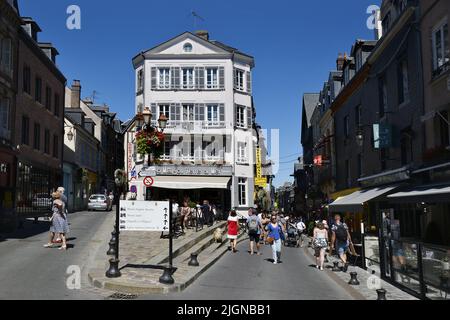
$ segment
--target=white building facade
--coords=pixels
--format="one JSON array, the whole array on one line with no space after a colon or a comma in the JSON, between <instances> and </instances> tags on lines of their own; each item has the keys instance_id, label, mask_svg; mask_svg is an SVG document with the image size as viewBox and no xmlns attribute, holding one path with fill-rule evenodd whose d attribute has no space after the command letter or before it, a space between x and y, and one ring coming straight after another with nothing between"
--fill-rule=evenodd
<instances>
[{"instance_id":1,"label":"white building facade","mask_svg":"<svg viewBox=\"0 0 450 320\"><path fill-rule=\"evenodd\" d=\"M169 119L165 134L164 154L153 166L157 176L153 176L154 184L150 187L145 187L144 181L148 160L136 153L135 138L136 127L131 124L128 128L125 137L125 166L130 182L130 190L136 190L138 200L171 198L181 202L189 198L190 202L198 203L207 200L223 212L234 208L244 215L254 204L254 187L255 141L253 133L254 123L254 112L252 92L252 70L255 62L252 57L219 42L210 40L207 32L198 32L194 34L187 32L136 56L133 60L136 76L136 114L149 107L153 115L153 124L157 126L157 120L162 113Z\"/></svg>"}]
</instances>

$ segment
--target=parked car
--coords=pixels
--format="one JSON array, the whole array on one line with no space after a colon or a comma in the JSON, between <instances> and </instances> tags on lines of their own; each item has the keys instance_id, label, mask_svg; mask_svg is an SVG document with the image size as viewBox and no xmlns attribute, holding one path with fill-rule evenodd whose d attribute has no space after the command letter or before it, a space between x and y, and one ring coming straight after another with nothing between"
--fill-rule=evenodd
<instances>
[{"instance_id":1,"label":"parked car","mask_svg":"<svg viewBox=\"0 0 450 320\"><path fill-rule=\"evenodd\" d=\"M112 209L112 202L109 197L101 194L95 194L90 196L88 204L88 211L111 211Z\"/></svg>"},{"instance_id":2,"label":"parked car","mask_svg":"<svg viewBox=\"0 0 450 320\"><path fill-rule=\"evenodd\" d=\"M49 194L43 193L38 193L33 196L32 202L32 206L34 210L46 210L51 211L52 203L52 198Z\"/></svg>"}]
</instances>

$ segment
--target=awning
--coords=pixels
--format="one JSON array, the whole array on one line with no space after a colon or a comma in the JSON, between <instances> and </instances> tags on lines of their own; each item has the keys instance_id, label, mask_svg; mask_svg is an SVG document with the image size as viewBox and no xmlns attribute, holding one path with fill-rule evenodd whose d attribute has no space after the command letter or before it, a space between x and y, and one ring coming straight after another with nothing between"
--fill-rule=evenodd
<instances>
[{"instance_id":1,"label":"awning","mask_svg":"<svg viewBox=\"0 0 450 320\"><path fill-rule=\"evenodd\" d=\"M336 200L337 199L351 194L355 192L360 190L360 188L351 188L353 189L348 189L344 190L334 193L330 196L332 200Z\"/></svg>"},{"instance_id":2,"label":"awning","mask_svg":"<svg viewBox=\"0 0 450 320\"><path fill-rule=\"evenodd\" d=\"M399 186L391 186L389 187L383 187L358 191L351 194L347 196L339 198L335 201L329 205L329 212L363 212L364 204L369 201L380 197L390 192Z\"/></svg>"},{"instance_id":3,"label":"awning","mask_svg":"<svg viewBox=\"0 0 450 320\"><path fill-rule=\"evenodd\" d=\"M439 185L427 185L410 188L400 192L392 194L387 197L390 201L397 202L406 202L410 203L423 202L450 202L450 184L441 184Z\"/></svg>"},{"instance_id":4,"label":"awning","mask_svg":"<svg viewBox=\"0 0 450 320\"><path fill-rule=\"evenodd\" d=\"M214 177L192 176L157 176L152 179L154 179L154 183L152 187L168 189L187 189L191 190L196 189L228 189L228 186L231 179L230 177Z\"/></svg>"}]
</instances>

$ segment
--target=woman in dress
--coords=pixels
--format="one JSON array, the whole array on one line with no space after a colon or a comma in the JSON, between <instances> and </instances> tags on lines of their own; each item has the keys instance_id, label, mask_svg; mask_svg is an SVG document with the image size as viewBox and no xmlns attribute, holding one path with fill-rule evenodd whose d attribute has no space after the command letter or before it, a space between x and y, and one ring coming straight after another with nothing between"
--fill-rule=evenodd
<instances>
[{"instance_id":1,"label":"woman in dress","mask_svg":"<svg viewBox=\"0 0 450 320\"><path fill-rule=\"evenodd\" d=\"M325 252L328 246L328 232L323 222L318 222L313 232L314 236L313 237L313 243L315 251L316 261L316 268L321 270L322 272L324 269Z\"/></svg>"},{"instance_id":2,"label":"woman in dress","mask_svg":"<svg viewBox=\"0 0 450 320\"><path fill-rule=\"evenodd\" d=\"M52 225L50 231L49 243L43 247L50 248L54 245L52 243L55 233L62 241L62 245L59 250L67 250L66 237L67 232L68 234L68 225L66 217L63 211L65 206L61 200L61 195L58 191L52 194L52 198L54 199L52 207L52 212L53 214L51 218Z\"/></svg>"},{"instance_id":3,"label":"woman in dress","mask_svg":"<svg viewBox=\"0 0 450 320\"><path fill-rule=\"evenodd\" d=\"M232 210L234 211L231 211L229 216L228 219L228 239L230 239L230 243L233 254L237 252L236 245L237 247L237 238L239 230L239 220L237 216L236 210Z\"/></svg>"}]
</instances>

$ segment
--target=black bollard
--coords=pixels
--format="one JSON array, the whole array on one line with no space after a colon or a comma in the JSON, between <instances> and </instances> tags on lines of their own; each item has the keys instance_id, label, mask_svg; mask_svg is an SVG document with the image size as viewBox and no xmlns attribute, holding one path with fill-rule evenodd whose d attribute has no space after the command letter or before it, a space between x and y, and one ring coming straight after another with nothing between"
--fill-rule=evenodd
<instances>
[{"instance_id":1,"label":"black bollard","mask_svg":"<svg viewBox=\"0 0 450 320\"><path fill-rule=\"evenodd\" d=\"M109 260L110 264L110 266L106 273L106 277L111 278L117 278L121 277L121 273L119 269L119 260L114 258L113 258Z\"/></svg>"},{"instance_id":2,"label":"black bollard","mask_svg":"<svg viewBox=\"0 0 450 320\"><path fill-rule=\"evenodd\" d=\"M384 289L378 289L377 292L378 297L377 300L387 300L386 295L387 291Z\"/></svg>"},{"instance_id":3,"label":"black bollard","mask_svg":"<svg viewBox=\"0 0 450 320\"><path fill-rule=\"evenodd\" d=\"M174 279L172 276L172 272L171 268L165 268L164 271L163 275L159 278L159 282L163 284L168 284L166 285L174 284Z\"/></svg>"},{"instance_id":4,"label":"black bollard","mask_svg":"<svg viewBox=\"0 0 450 320\"><path fill-rule=\"evenodd\" d=\"M351 279L349 282L349 285L360 285L360 283L357 278L357 274L356 272L352 272L350 273Z\"/></svg>"},{"instance_id":5,"label":"black bollard","mask_svg":"<svg viewBox=\"0 0 450 320\"><path fill-rule=\"evenodd\" d=\"M110 242L114 242L114 244L117 240L117 238L115 230L111 233L112 236Z\"/></svg>"},{"instance_id":6,"label":"black bollard","mask_svg":"<svg viewBox=\"0 0 450 320\"><path fill-rule=\"evenodd\" d=\"M107 251L107 255L110 256L115 256L116 254L116 243L112 241L110 241L109 244L109 250Z\"/></svg>"},{"instance_id":7,"label":"black bollard","mask_svg":"<svg viewBox=\"0 0 450 320\"><path fill-rule=\"evenodd\" d=\"M340 272L341 270L339 267L339 263L340 262L337 261L333 262L334 265L332 269L333 272Z\"/></svg>"},{"instance_id":8,"label":"black bollard","mask_svg":"<svg viewBox=\"0 0 450 320\"><path fill-rule=\"evenodd\" d=\"M194 253L192 253L191 256L190 260L188 264L189 266L198 267L199 265L198 258L198 254Z\"/></svg>"}]
</instances>

